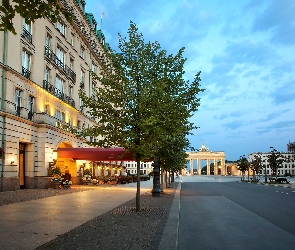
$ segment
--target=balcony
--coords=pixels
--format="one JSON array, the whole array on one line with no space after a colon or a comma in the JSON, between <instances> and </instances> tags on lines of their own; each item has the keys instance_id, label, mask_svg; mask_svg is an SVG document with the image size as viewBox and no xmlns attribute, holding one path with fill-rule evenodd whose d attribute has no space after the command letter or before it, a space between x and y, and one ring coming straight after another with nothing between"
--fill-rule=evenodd
<instances>
[{"instance_id":1,"label":"balcony","mask_svg":"<svg viewBox=\"0 0 295 250\"><path fill-rule=\"evenodd\" d=\"M30 32L24 27L23 26L23 31L22 35L25 39L31 43L32 43L32 36Z\"/></svg>"},{"instance_id":2,"label":"balcony","mask_svg":"<svg viewBox=\"0 0 295 250\"><path fill-rule=\"evenodd\" d=\"M51 49L46 46L45 47L45 56L46 56L56 65L62 70L72 79L73 83L77 82L76 81L76 73L60 60Z\"/></svg>"},{"instance_id":3,"label":"balcony","mask_svg":"<svg viewBox=\"0 0 295 250\"><path fill-rule=\"evenodd\" d=\"M43 88L47 91L61 100L65 102L75 108L75 104L74 100L70 97L63 93L58 89L54 86L49 83L48 81L44 80L43 81Z\"/></svg>"},{"instance_id":4,"label":"balcony","mask_svg":"<svg viewBox=\"0 0 295 250\"><path fill-rule=\"evenodd\" d=\"M22 66L22 75L28 79L30 80L30 71L29 70Z\"/></svg>"}]
</instances>

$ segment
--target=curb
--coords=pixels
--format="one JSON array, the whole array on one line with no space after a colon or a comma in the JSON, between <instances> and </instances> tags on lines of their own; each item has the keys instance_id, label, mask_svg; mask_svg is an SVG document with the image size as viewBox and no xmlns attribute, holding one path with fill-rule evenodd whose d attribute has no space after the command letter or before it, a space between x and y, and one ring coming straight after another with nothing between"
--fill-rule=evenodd
<instances>
[{"instance_id":1,"label":"curb","mask_svg":"<svg viewBox=\"0 0 295 250\"><path fill-rule=\"evenodd\" d=\"M168 250L166 249L172 250L176 250L178 245L178 234L179 220L180 202L180 198L181 182L179 182L179 184L174 196L173 202L170 211L164 230L158 250Z\"/></svg>"}]
</instances>

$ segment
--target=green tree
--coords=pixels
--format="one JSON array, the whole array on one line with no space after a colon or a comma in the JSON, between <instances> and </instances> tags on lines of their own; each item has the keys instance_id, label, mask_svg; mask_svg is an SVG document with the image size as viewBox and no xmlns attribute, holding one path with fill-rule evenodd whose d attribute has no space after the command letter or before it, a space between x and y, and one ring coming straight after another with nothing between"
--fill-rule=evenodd
<instances>
[{"instance_id":1,"label":"green tree","mask_svg":"<svg viewBox=\"0 0 295 250\"><path fill-rule=\"evenodd\" d=\"M252 160L250 164L250 168L252 169L253 173L253 180L255 180L255 174L259 174L258 173L263 167L261 153L258 153L254 155L254 159Z\"/></svg>"},{"instance_id":2,"label":"green tree","mask_svg":"<svg viewBox=\"0 0 295 250\"><path fill-rule=\"evenodd\" d=\"M45 1L41 0L11 0L13 1L6 0L2 0L2 4L0 7L0 31L9 31L16 34L13 24L13 19L17 13L26 20L26 23L34 22L36 20L42 18L49 18L53 23L57 22L58 15L61 13L64 14L65 18L70 22L72 21L72 15L61 5L59 0L49 0Z\"/></svg>"},{"instance_id":3,"label":"green tree","mask_svg":"<svg viewBox=\"0 0 295 250\"><path fill-rule=\"evenodd\" d=\"M282 166L282 164L286 159L283 154L278 151L275 149L273 149L267 156L267 160L269 164L272 171L272 175L278 176L278 168L281 168Z\"/></svg>"},{"instance_id":4,"label":"green tree","mask_svg":"<svg viewBox=\"0 0 295 250\"><path fill-rule=\"evenodd\" d=\"M169 172L173 175L174 173L182 170L186 164L187 162L187 155L184 149L188 149L190 144L188 140L185 135L181 135L183 136L175 137L167 136L167 137L164 143L159 150L160 161L161 165L161 169L165 169L164 170Z\"/></svg>"},{"instance_id":5,"label":"green tree","mask_svg":"<svg viewBox=\"0 0 295 250\"><path fill-rule=\"evenodd\" d=\"M244 182L245 178L245 173L248 169L248 174L249 172L249 165L250 165L246 157L244 156L246 155L240 156L240 159L239 159L237 164L238 168L242 173L242 179Z\"/></svg>"},{"instance_id":6,"label":"green tree","mask_svg":"<svg viewBox=\"0 0 295 250\"><path fill-rule=\"evenodd\" d=\"M128 31L129 41L119 35L119 53L112 50L109 54L106 70L101 71L101 75L92 75L100 83L95 90L94 96L89 97L81 90L79 94L90 117L94 117L102 126L93 126L75 132L83 138L102 136L101 140L94 142L87 141L91 145L105 147L120 146L133 153L137 162L137 179L140 179L140 160L145 159L152 159L155 152L156 145L163 142L166 135L177 136L192 127L187 125L187 120L197 109L199 102L198 93L205 90L199 88L200 72L197 73L195 79L191 82L183 80L183 67L185 60L182 55L184 48L180 49L176 55L167 55L166 51L161 49L158 42L144 42L143 35L139 33L135 24L130 21L130 27ZM140 181L137 181L136 210L140 211Z\"/></svg>"}]
</instances>

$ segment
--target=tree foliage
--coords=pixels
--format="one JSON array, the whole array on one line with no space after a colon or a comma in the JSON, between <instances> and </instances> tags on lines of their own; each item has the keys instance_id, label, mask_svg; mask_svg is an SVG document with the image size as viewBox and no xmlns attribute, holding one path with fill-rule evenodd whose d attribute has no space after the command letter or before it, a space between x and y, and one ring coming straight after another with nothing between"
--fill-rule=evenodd
<instances>
[{"instance_id":1,"label":"tree foliage","mask_svg":"<svg viewBox=\"0 0 295 250\"><path fill-rule=\"evenodd\" d=\"M242 173L243 180L245 180L245 172L250 169L249 168L250 165L246 157L244 156L240 156L240 158L237 164L238 168Z\"/></svg>"},{"instance_id":2,"label":"tree foliage","mask_svg":"<svg viewBox=\"0 0 295 250\"><path fill-rule=\"evenodd\" d=\"M28 24L38 19L43 18L49 18L53 23L57 22L58 14L63 13L66 19L70 22L72 21L72 15L60 4L58 0L49 0L45 1L41 0L13 0L11 5L9 0L2 0L2 4L0 7L0 31L9 31L16 34L13 24L13 19L17 12L22 18L26 18L25 19Z\"/></svg>"},{"instance_id":3,"label":"tree foliage","mask_svg":"<svg viewBox=\"0 0 295 250\"><path fill-rule=\"evenodd\" d=\"M267 160L269 164L273 174L277 177L278 173L278 168L281 168L282 166L282 164L286 159L283 154L278 151L275 149L273 149L267 156Z\"/></svg>"},{"instance_id":4,"label":"tree foliage","mask_svg":"<svg viewBox=\"0 0 295 250\"><path fill-rule=\"evenodd\" d=\"M104 147L121 146L136 156L138 178L139 180L140 161L144 159L152 159L157 148L169 147L170 152L166 152L164 160L168 160L168 155L181 154L183 159L183 147L189 143L184 138L194 126L187 121L198 108L200 99L197 95L204 90L200 88L200 72L196 73L195 79L191 82L183 80L185 60L182 55L185 48L180 49L175 55L167 55L166 51L162 50L158 42L152 42L145 43L143 36L138 30L134 23L130 22L128 33L129 40L119 35L119 52L112 51L108 54L109 58L107 70L101 71L99 75L93 75L94 80L99 83L93 96L89 97L81 90L79 95L90 117L95 117L100 126L94 126L75 132L83 138L102 136L100 141L87 141L91 145ZM139 188L140 182L138 181L137 199L139 199ZM171 145L168 141L179 144Z\"/></svg>"},{"instance_id":5,"label":"tree foliage","mask_svg":"<svg viewBox=\"0 0 295 250\"><path fill-rule=\"evenodd\" d=\"M255 178L255 174L257 174L263 167L261 153L258 153L254 155L254 159L252 160L250 164L250 168L252 169L253 173L253 181Z\"/></svg>"}]
</instances>

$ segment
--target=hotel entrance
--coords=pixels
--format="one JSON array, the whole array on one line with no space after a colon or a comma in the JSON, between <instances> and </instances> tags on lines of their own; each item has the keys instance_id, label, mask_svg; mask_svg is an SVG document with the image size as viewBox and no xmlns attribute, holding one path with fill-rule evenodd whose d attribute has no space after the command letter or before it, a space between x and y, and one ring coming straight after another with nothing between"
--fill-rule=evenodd
<instances>
[{"instance_id":1,"label":"hotel entrance","mask_svg":"<svg viewBox=\"0 0 295 250\"><path fill-rule=\"evenodd\" d=\"M19 178L20 188L23 189L25 188L25 156L26 144L22 143L19 143Z\"/></svg>"}]
</instances>

